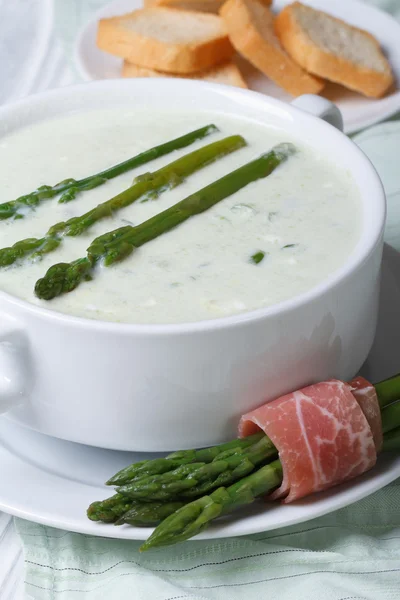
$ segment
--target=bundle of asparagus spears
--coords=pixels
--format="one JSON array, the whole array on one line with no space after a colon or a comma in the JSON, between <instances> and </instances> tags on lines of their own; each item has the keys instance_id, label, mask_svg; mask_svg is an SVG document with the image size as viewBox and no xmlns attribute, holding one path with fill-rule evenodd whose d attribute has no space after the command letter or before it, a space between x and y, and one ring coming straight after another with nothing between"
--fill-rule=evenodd
<instances>
[{"instance_id":1,"label":"bundle of asparagus spears","mask_svg":"<svg viewBox=\"0 0 400 600\"><path fill-rule=\"evenodd\" d=\"M86 510L90 520L119 525L156 526L155 530L141 547L142 551L187 540L201 532L216 518L255 501L258 497L267 495L282 484L283 473L277 450L265 433L261 432L250 436L206 449L179 451L165 457L135 463L121 470L107 481L107 485L116 486L116 494L105 500L95 502ZM400 374L374 386L380 405L384 438L382 451L400 451Z\"/></svg>"},{"instance_id":2,"label":"bundle of asparagus spears","mask_svg":"<svg viewBox=\"0 0 400 600\"><path fill-rule=\"evenodd\" d=\"M137 226L125 226L111 231L93 240L88 248L86 257L79 258L69 263L58 263L49 268L44 277L38 280L35 286L35 293L40 299L48 300L73 290L82 282L93 279L96 265L101 261L107 267L126 258L137 248L174 228L195 215L202 213L255 180L266 177L291 155L295 149L291 144L280 144L269 152L235 170ZM181 184L187 177L211 163L245 146L246 142L242 136L233 135L203 147L176 160L155 172L143 174L135 178L131 187L82 215L55 224L40 238L29 238L16 242L13 246L0 249L0 267L7 267L15 263L20 264L23 259L38 260L46 254L56 251L65 238L79 236L88 230L97 222L138 201L143 202L156 199L164 192ZM42 186L30 193L10 202L0 204L0 219L23 218L43 201L60 195L59 202L65 203L74 199L79 192L92 189L125 172L190 144L218 131L217 127L211 124L159 146L155 147L111 168L81 180L68 179L53 186Z\"/></svg>"}]
</instances>

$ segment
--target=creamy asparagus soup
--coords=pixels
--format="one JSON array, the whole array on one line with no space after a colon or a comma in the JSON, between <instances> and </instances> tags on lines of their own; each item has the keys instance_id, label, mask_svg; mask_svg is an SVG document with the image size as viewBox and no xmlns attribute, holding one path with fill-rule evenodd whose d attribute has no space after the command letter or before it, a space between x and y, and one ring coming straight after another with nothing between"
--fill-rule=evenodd
<instances>
[{"instance_id":1,"label":"creamy asparagus soup","mask_svg":"<svg viewBox=\"0 0 400 600\"><path fill-rule=\"evenodd\" d=\"M161 156L105 182L89 180L84 191L65 183L63 201L59 202L60 194L51 198L29 197L0 211L0 247L10 250L0 250L0 288L33 304L77 316L127 323L176 323L221 317L269 306L307 291L343 265L358 241L361 206L358 191L350 175L283 132L250 121L204 112L152 114L130 110L101 111L72 115L39 123L0 138L0 153L2 202L14 200L46 184L53 186L66 178L83 179L142 152L214 122L218 130L208 129L185 143L179 141ZM151 218L251 161L256 161L249 167L190 199L180 211L170 211L146 223ZM117 203L85 219L75 219L130 187L134 178L139 187L117 198ZM164 169L156 177L148 175L195 151L192 159L179 162L176 170ZM88 248L96 237L123 227L113 236ZM61 263L72 263L73 267L53 267ZM39 241L17 243L30 237ZM213 143L207 151L195 152ZM277 145L276 152L266 154Z\"/></svg>"}]
</instances>

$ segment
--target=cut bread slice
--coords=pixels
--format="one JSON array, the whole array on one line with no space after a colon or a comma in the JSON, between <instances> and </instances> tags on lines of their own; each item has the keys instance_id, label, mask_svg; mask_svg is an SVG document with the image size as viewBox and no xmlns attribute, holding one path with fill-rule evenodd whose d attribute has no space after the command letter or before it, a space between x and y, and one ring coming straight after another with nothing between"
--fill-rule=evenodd
<instances>
[{"instance_id":1,"label":"cut bread slice","mask_svg":"<svg viewBox=\"0 0 400 600\"><path fill-rule=\"evenodd\" d=\"M226 0L144 0L144 7L158 6L168 6L174 8L205 12L209 12L218 14L220 9L225 1ZM272 0L261 0L263 4L271 5Z\"/></svg>"},{"instance_id":2,"label":"cut bread slice","mask_svg":"<svg viewBox=\"0 0 400 600\"><path fill-rule=\"evenodd\" d=\"M275 21L275 30L284 48L301 66L310 72L324 77L370 97L381 97L393 83L393 78L390 66L382 52L379 43L370 33L352 26L323 12L304 5L299 2L295 3L284 8Z\"/></svg>"},{"instance_id":3,"label":"cut bread slice","mask_svg":"<svg viewBox=\"0 0 400 600\"><path fill-rule=\"evenodd\" d=\"M222 19L216 15L163 7L138 10L123 16L100 20L98 29L97 44L99 48L143 67L169 72L183 74L204 70L229 59L233 55L234 51L229 39Z\"/></svg>"},{"instance_id":4,"label":"cut bread slice","mask_svg":"<svg viewBox=\"0 0 400 600\"><path fill-rule=\"evenodd\" d=\"M210 69L189 75L176 75L142 67L136 65L127 61L124 61L122 72L122 76L126 78L143 77L181 77L201 80L244 88L248 88L238 68L233 62L229 62L210 68Z\"/></svg>"},{"instance_id":5,"label":"cut bread slice","mask_svg":"<svg viewBox=\"0 0 400 600\"><path fill-rule=\"evenodd\" d=\"M220 14L224 21L232 43L238 52L272 80L283 88L289 93L295 96L307 93L313 93L318 94L324 87L323 80L307 73L296 63L290 57L283 49L274 33L273 24L273 15L267 6L257 0L227 0L220 10Z\"/></svg>"}]
</instances>

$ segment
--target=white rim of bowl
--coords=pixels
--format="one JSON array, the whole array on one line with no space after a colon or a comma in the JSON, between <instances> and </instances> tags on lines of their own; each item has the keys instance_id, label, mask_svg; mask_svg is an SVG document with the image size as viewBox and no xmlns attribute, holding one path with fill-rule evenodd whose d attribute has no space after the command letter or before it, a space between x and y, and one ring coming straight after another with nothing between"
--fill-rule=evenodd
<instances>
[{"instance_id":1,"label":"white rim of bowl","mask_svg":"<svg viewBox=\"0 0 400 600\"><path fill-rule=\"evenodd\" d=\"M202 81L165 78L156 79L146 78L139 78L132 80L114 79L86 82L33 95L11 104L0 107L0 119L8 113L41 101L50 97L57 97L95 87L99 88L116 87L133 87L137 85L160 87L173 85L187 88L202 89L236 98L242 97L274 106L278 109L294 114L298 118L309 122L310 126L318 127L353 153L359 167L365 169L363 176L371 197L376 198L376 208L380 210L380 218L375 219L372 233L361 248L361 239L350 255L347 262L315 286L303 293L270 306L228 316L191 322L151 324L119 323L70 315L36 305L0 290L0 297L12 304L43 319L50 319L67 325L123 334L151 335L186 334L242 326L250 322L290 312L321 297L339 284L347 280L368 258L382 240L386 217L386 201L383 186L375 167L363 152L347 136L324 121L292 105L251 90L235 88ZM365 208L365 199L362 204Z\"/></svg>"}]
</instances>

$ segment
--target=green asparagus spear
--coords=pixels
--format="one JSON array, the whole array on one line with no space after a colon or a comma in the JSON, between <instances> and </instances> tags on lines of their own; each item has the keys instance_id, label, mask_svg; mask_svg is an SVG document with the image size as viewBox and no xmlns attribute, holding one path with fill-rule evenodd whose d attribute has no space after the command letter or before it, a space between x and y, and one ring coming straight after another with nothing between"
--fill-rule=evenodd
<instances>
[{"instance_id":1,"label":"green asparagus spear","mask_svg":"<svg viewBox=\"0 0 400 600\"><path fill-rule=\"evenodd\" d=\"M8 266L21 259L28 256L32 259L36 259L57 249L62 242L64 236L76 236L80 235L101 219L111 217L113 213L130 205L140 199L144 200L150 198L155 199L162 193L182 183L185 178L203 167L244 146L246 141L240 136L230 136L201 148L178 159L155 172L143 174L136 177L132 186L116 196L100 204L84 214L53 225L42 238L29 238L16 242L13 246L0 249L0 267Z\"/></svg>"},{"instance_id":2,"label":"green asparagus spear","mask_svg":"<svg viewBox=\"0 0 400 600\"><path fill-rule=\"evenodd\" d=\"M120 494L115 494L115 495L102 501L97 501L92 503L87 510L87 515L90 520L108 523L114 523L125 513L132 508L132 502L130 501L124 496Z\"/></svg>"},{"instance_id":3,"label":"green asparagus spear","mask_svg":"<svg viewBox=\"0 0 400 600\"><path fill-rule=\"evenodd\" d=\"M105 485L121 486L131 481L139 476L148 475L158 475L174 469L181 465L196 462L208 463L213 461L218 456L227 451L237 452L246 448L259 441L265 434L261 432L242 439L236 439L229 442L212 447L198 450L194 449L174 452L166 457L142 461L128 466L118 472L107 481Z\"/></svg>"},{"instance_id":4,"label":"green asparagus spear","mask_svg":"<svg viewBox=\"0 0 400 600\"><path fill-rule=\"evenodd\" d=\"M131 508L118 519L115 523L115 525L129 524L135 526L154 526L159 524L163 520L178 510L185 505L185 501L173 501L165 503L163 502L145 503L133 503Z\"/></svg>"},{"instance_id":5,"label":"green asparagus spear","mask_svg":"<svg viewBox=\"0 0 400 600\"><path fill-rule=\"evenodd\" d=\"M53 186L44 185L29 194L21 196L15 200L0 204L0 220L11 218L22 218L28 209L33 209L44 200L53 198L55 196L61 194L59 202L64 203L68 202L74 199L79 192L92 189L119 175L178 149L186 147L196 141L201 139L218 130L215 125L208 125L197 130L168 142L152 148L140 154L121 163L89 177L79 180L71 179L67 179Z\"/></svg>"},{"instance_id":6,"label":"green asparagus spear","mask_svg":"<svg viewBox=\"0 0 400 600\"><path fill-rule=\"evenodd\" d=\"M156 502L150 503L142 503L129 500L125 497L119 494L115 495L102 501L97 501L92 503L87 510L87 515L90 520L98 522L121 524L125 523L137 526L153 526L183 506L186 501L175 501L167 503Z\"/></svg>"},{"instance_id":7,"label":"green asparagus spear","mask_svg":"<svg viewBox=\"0 0 400 600\"><path fill-rule=\"evenodd\" d=\"M88 248L87 257L79 259L70 263L60 263L51 267L43 278L39 279L35 287L37 297L48 300L74 289L82 282L93 278L94 267L102 259L106 267L116 262L121 261L131 254L135 249L169 231L193 216L203 212L252 182L267 176L296 150L292 144L280 144L267 153L218 180L157 215L135 227L128 226L113 231L97 238Z\"/></svg>"},{"instance_id":8,"label":"green asparagus spear","mask_svg":"<svg viewBox=\"0 0 400 600\"><path fill-rule=\"evenodd\" d=\"M141 547L141 552L151 548L169 545L186 540L198 534L208 526L209 522L221 515L232 510L237 507L251 503L259 496L269 493L280 485L282 481L282 467L279 460L274 461L228 487L220 487L209 495L197 499L184 506L168 517L159 525Z\"/></svg>"},{"instance_id":9,"label":"green asparagus spear","mask_svg":"<svg viewBox=\"0 0 400 600\"><path fill-rule=\"evenodd\" d=\"M400 401L395 402L389 405L384 408L381 413L382 421L382 430L384 434L398 427L400 422Z\"/></svg>"},{"instance_id":10,"label":"green asparagus spear","mask_svg":"<svg viewBox=\"0 0 400 600\"><path fill-rule=\"evenodd\" d=\"M400 399L400 374L395 375L374 385L379 401L381 409L395 401Z\"/></svg>"},{"instance_id":11,"label":"green asparagus spear","mask_svg":"<svg viewBox=\"0 0 400 600\"><path fill-rule=\"evenodd\" d=\"M264 433L261 431L241 439L237 438L227 442L211 447L201 449L189 450L182 450L176 451L168 455L167 458L171 460L181 460L190 456L191 458L190 462L202 462L207 463L211 462L222 455L225 455L229 452L235 453L243 450L254 444L264 437Z\"/></svg>"},{"instance_id":12,"label":"green asparagus spear","mask_svg":"<svg viewBox=\"0 0 400 600\"><path fill-rule=\"evenodd\" d=\"M385 452L400 452L400 428L398 428L385 433L384 435L382 451Z\"/></svg>"},{"instance_id":13,"label":"green asparagus spear","mask_svg":"<svg viewBox=\"0 0 400 600\"><path fill-rule=\"evenodd\" d=\"M183 465L174 470L159 475L140 477L127 484L117 488L117 492L131 499L150 501L157 500L169 500L181 496L190 498L202 495L215 488L228 485L252 472L256 466L277 455L277 450L268 437L264 435L259 441L249 447L232 454L232 450L228 450L208 464L202 463L192 463Z\"/></svg>"}]
</instances>

